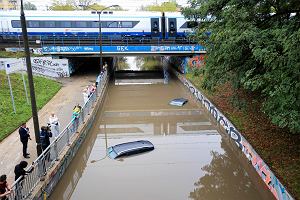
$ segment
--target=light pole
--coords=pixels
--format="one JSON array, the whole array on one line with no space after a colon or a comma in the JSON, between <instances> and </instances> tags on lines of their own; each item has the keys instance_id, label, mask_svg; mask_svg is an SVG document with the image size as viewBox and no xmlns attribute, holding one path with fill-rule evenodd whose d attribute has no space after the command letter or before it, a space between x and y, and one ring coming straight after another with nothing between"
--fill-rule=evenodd
<instances>
[{"instance_id":1,"label":"light pole","mask_svg":"<svg viewBox=\"0 0 300 200\"><path fill-rule=\"evenodd\" d=\"M105 10L112 7L119 7L119 5L112 5L107 7L106 7L100 10L98 10L88 7L91 9L97 13L95 14L98 14L99 19L98 19L99 35L99 43L100 53L99 57L100 59L100 63L98 64L100 64L99 68L100 66L100 71L102 71L103 67L103 58L102 43L102 32L101 17L101 13Z\"/></svg>"},{"instance_id":2,"label":"light pole","mask_svg":"<svg viewBox=\"0 0 300 200\"><path fill-rule=\"evenodd\" d=\"M33 119L34 129L36 144L37 153L38 157L42 152L42 149L40 141L39 124L37 109L35 96L35 92L34 88L32 71L30 55L28 40L27 29L26 25L26 21L23 6L23 0L21 0L21 7L20 18L22 30L23 39L24 45L24 49L26 58L26 62L28 78L30 93L31 102L32 114Z\"/></svg>"}]
</instances>

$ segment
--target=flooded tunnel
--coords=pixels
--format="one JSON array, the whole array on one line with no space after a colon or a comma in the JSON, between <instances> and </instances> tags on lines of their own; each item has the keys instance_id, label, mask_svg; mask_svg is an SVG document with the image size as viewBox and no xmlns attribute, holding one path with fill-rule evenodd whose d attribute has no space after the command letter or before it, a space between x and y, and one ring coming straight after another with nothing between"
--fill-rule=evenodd
<instances>
[{"instance_id":1,"label":"flooded tunnel","mask_svg":"<svg viewBox=\"0 0 300 200\"><path fill-rule=\"evenodd\" d=\"M61 199L65 200L70 199L147 199L151 200L156 199L195 199L275 199L252 167L248 167L248 161L241 155L238 149L210 117L204 107L195 100L176 77L170 75L168 85L160 81L155 82L151 79L164 79L160 57L151 59L150 63L142 58L115 58L114 78L110 83L103 105L96 115L95 122L83 144L50 197L51 200ZM153 151L137 155L112 160L107 155L106 148L120 143L129 142L135 140L148 140L152 142L155 148ZM76 61L83 64L81 68L77 73L98 73L99 58L88 59ZM170 100L180 97L188 99L188 103L181 107L169 105ZM146 83L141 85L137 80ZM135 64L141 59L141 63Z\"/></svg>"}]
</instances>

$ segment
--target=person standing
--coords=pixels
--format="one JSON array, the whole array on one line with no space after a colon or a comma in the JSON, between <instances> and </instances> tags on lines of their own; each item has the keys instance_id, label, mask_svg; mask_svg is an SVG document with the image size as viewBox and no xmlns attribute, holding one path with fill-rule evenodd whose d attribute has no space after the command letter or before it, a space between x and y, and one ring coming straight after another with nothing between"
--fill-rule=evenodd
<instances>
[{"instance_id":1,"label":"person standing","mask_svg":"<svg viewBox=\"0 0 300 200\"><path fill-rule=\"evenodd\" d=\"M41 127L40 135L40 139L42 146L43 151L45 151L50 144L50 137L52 137L52 134L48 127L44 126ZM50 159L50 154L49 150L46 150L48 151L43 154L45 155L47 160L49 161Z\"/></svg>"},{"instance_id":2,"label":"person standing","mask_svg":"<svg viewBox=\"0 0 300 200\"><path fill-rule=\"evenodd\" d=\"M86 104L87 100L88 102L89 97L89 93L86 88L85 90L84 88L83 93L84 104Z\"/></svg>"},{"instance_id":3,"label":"person standing","mask_svg":"<svg viewBox=\"0 0 300 200\"><path fill-rule=\"evenodd\" d=\"M1 175L0 178L0 199L3 200L8 200L7 194L8 196L11 192L11 189L8 184L6 180L7 178L8 177L4 174L5 175Z\"/></svg>"},{"instance_id":4,"label":"person standing","mask_svg":"<svg viewBox=\"0 0 300 200\"><path fill-rule=\"evenodd\" d=\"M19 129L20 141L22 142L23 148L23 157L26 158L30 158L29 155L31 154L27 153L28 139L32 140L31 139L31 138L29 134L29 128L26 127L26 123L22 123L21 127Z\"/></svg>"},{"instance_id":5,"label":"person standing","mask_svg":"<svg viewBox=\"0 0 300 200\"><path fill-rule=\"evenodd\" d=\"M51 126L51 131L53 135L55 138L58 137L59 133L60 123L58 117L52 112L49 118L49 123Z\"/></svg>"}]
</instances>

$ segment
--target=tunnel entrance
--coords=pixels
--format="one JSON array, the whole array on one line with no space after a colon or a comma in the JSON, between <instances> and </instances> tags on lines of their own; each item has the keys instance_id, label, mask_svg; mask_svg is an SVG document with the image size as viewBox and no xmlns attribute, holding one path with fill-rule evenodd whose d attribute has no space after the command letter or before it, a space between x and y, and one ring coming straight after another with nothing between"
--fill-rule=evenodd
<instances>
[{"instance_id":1,"label":"tunnel entrance","mask_svg":"<svg viewBox=\"0 0 300 200\"><path fill-rule=\"evenodd\" d=\"M98 57L87 56L85 57L66 57L69 59L69 63L70 67L71 75L93 74L95 74L95 76L100 73L100 58ZM103 57L103 66L106 62L107 64L107 65L111 66L113 62L113 57Z\"/></svg>"},{"instance_id":2,"label":"tunnel entrance","mask_svg":"<svg viewBox=\"0 0 300 200\"><path fill-rule=\"evenodd\" d=\"M126 57L116 57L114 74L115 84L116 85L141 84L155 84L164 83L164 73L162 61L162 56L128 56Z\"/></svg>"}]
</instances>

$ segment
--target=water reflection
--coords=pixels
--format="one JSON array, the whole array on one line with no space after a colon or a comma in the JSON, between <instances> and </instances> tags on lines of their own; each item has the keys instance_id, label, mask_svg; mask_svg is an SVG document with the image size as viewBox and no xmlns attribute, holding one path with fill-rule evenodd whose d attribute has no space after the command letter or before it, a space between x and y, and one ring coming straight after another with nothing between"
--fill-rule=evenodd
<instances>
[{"instance_id":1,"label":"water reflection","mask_svg":"<svg viewBox=\"0 0 300 200\"><path fill-rule=\"evenodd\" d=\"M225 144L224 139L222 139L221 146L224 150L224 153L220 153L215 151L211 151L212 159L210 163L201 168L205 172L204 176L200 177L198 181L194 183L195 189L190 193L189 198L196 200L205 200L210 199L219 200L229 199L227 200L238 199L269 199L273 199L271 193L266 193L261 195L259 191L265 189L263 183L260 180L256 179L253 182L246 171L242 165L237 164L237 160L236 156L232 150ZM260 181L261 183L253 184Z\"/></svg>"},{"instance_id":2,"label":"water reflection","mask_svg":"<svg viewBox=\"0 0 300 200\"><path fill-rule=\"evenodd\" d=\"M102 111L98 113L94 124L84 144L70 165L62 180L56 187L50 199L100 199L127 199L136 200L170 199L174 200L189 199L199 200L204 199L267 199L260 193L265 193L269 197L270 192L261 188L264 184L256 177L246 172L239 159L227 144L227 140L221 137L213 123L204 111L189 95L181 84L173 80L167 85L148 85L120 86L110 85ZM106 145L110 146L125 142L142 139L149 140L154 144L155 150L142 155L125 158L120 162L106 158ZM175 107L168 104L171 99L181 97L189 99L188 103L182 107Z\"/></svg>"},{"instance_id":3,"label":"water reflection","mask_svg":"<svg viewBox=\"0 0 300 200\"><path fill-rule=\"evenodd\" d=\"M160 56L128 56L126 57L117 57L117 61L116 66L117 64L117 70L126 70L141 71L156 70L160 70L162 69L161 58Z\"/></svg>"}]
</instances>

